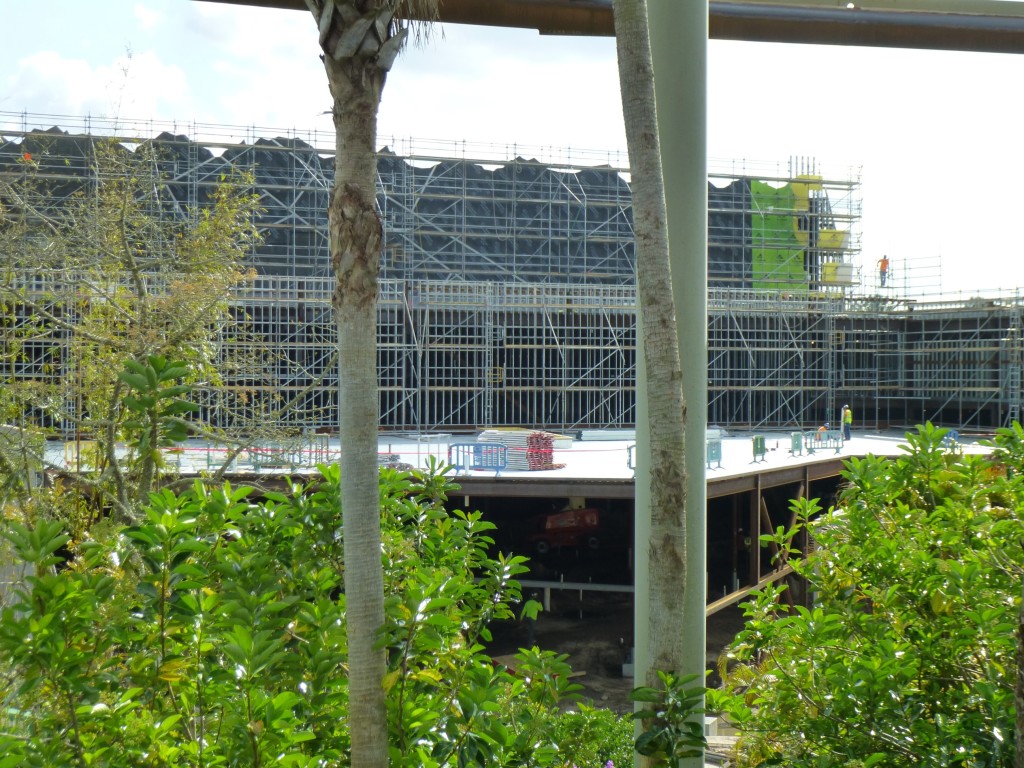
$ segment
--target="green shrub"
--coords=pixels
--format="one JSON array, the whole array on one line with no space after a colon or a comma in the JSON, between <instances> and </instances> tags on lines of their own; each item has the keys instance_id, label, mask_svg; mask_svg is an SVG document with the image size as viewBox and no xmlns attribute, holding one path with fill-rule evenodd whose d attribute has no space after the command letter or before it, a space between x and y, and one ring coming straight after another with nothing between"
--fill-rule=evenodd
<instances>
[{"instance_id":1,"label":"green shrub","mask_svg":"<svg viewBox=\"0 0 1024 768\"><path fill-rule=\"evenodd\" d=\"M143 523L118 530L108 541L85 541L66 563L58 553L70 542L60 522L9 523L3 532L21 560L36 568L0 616L0 656L8 661L0 692L3 711L18 711L0 735L0 766L334 766L348 764L345 610L338 470L324 467L318 480L256 501L250 488L196 486L180 496L167 490L151 495ZM477 513L445 512L443 504L451 487L442 470L434 468L424 473L381 473L381 502L388 613L380 638L388 650L387 688L393 766L507 765L544 767L557 761L557 748L549 732L560 703L576 695L565 657L533 649L519 653L515 672L495 666L485 650L491 620L511 617L522 596L516 576L524 570L522 557L488 556L490 526Z\"/></svg>"},{"instance_id":2,"label":"green shrub","mask_svg":"<svg viewBox=\"0 0 1024 768\"><path fill-rule=\"evenodd\" d=\"M554 718L552 736L559 749L558 767L563 768L603 768L609 761L620 768L633 765L634 755L634 722L630 717L620 715L609 710L580 705L577 710L561 713Z\"/></svg>"},{"instance_id":3,"label":"green shrub","mask_svg":"<svg viewBox=\"0 0 1024 768\"><path fill-rule=\"evenodd\" d=\"M730 648L726 686L733 696L730 714L741 733L740 765L854 766L1010 768L1014 763L1014 685L1018 672L1016 628L1020 617L1024 530L1024 434L1019 425L1000 431L994 442L994 458L947 453L942 441L946 431L926 425L907 437L906 455L894 459L869 456L849 461L843 474L846 482L835 509L822 511L815 500L793 501L797 528L768 535L790 556L795 571L807 580L814 605L790 607L780 600L781 586L761 590L746 606L747 624ZM803 558L792 545L794 534L805 527L812 535L816 547Z\"/></svg>"}]
</instances>

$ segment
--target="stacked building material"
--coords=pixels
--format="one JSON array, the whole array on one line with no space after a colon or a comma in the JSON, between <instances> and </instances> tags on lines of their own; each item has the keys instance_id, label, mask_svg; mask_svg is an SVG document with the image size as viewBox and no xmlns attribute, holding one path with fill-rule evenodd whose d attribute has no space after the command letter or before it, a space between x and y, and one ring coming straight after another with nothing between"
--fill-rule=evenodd
<instances>
[{"instance_id":1,"label":"stacked building material","mask_svg":"<svg viewBox=\"0 0 1024 768\"><path fill-rule=\"evenodd\" d=\"M561 469L566 465L553 463L553 448L555 439L559 436L546 432L521 429L496 429L482 431L478 438L478 442L499 443L507 446L507 469L532 471L541 470Z\"/></svg>"}]
</instances>

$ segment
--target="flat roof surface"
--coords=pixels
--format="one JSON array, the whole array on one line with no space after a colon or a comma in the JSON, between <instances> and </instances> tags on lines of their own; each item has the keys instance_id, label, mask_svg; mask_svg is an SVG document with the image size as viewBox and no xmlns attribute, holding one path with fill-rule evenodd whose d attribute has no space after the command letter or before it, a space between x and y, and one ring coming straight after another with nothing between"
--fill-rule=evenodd
<instances>
[{"instance_id":1,"label":"flat roof surface","mask_svg":"<svg viewBox=\"0 0 1024 768\"><path fill-rule=\"evenodd\" d=\"M378 441L378 462L424 469L431 460L464 464L452 474L467 492L516 495L534 485L525 495L574 495L585 487L591 495L603 489L608 496L632 497L636 438L631 430L589 430L556 437L550 452L526 449L526 436L537 432L514 429L497 429L472 435L438 433L381 435ZM839 449L812 439L794 440L793 432L724 433L721 437L721 459L705 469L710 494L714 486L721 485L724 493L743 490L742 479L776 474L784 478L797 469L804 476L834 476L847 458L866 455L897 456L907 441L903 432L854 431L851 441L844 441ZM258 444L239 454L228 471L230 475L280 476L286 474L300 475L314 471L317 464L337 461L340 441L320 434L288 441ZM184 474L198 474L215 470L226 456L226 448L199 441L188 441L166 456L168 467ZM48 458L53 466L74 469L78 454L87 459L89 442L51 445ZM473 468L475 455L482 455L484 466L497 457L495 434L506 443L503 456L509 465L501 469ZM966 453L988 453L982 437L960 436L959 446ZM754 456L755 437L764 438L764 456ZM524 464L524 456L543 469L515 468Z\"/></svg>"},{"instance_id":2,"label":"flat roof surface","mask_svg":"<svg viewBox=\"0 0 1024 768\"><path fill-rule=\"evenodd\" d=\"M731 434L721 438L722 452L721 467L716 460L705 472L708 480L737 477L765 470L815 464L871 454L882 456L897 456L904 452L899 447L907 444L903 433L886 433L854 432L850 441L846 441L838 451L832 447L821 447L811 443L814 452L810 453L802 447L799 453L792 451L792 432L766 432ZM630 468L629 453L636 439L619 436L608 440L595 436L572 441L572 446L552 449L552 462L561 467L547 470L501 470L500 476L508 478L524 478L545 476L595 480L632 480L635 472ZM393 444L396 451L410 464L420 467L425 455L438 455L427 440L421 444ZM967 437L959 442L965 452L984 453L989 450L976 439ZM753 447L755 434L764 438L766 451L763 457L755 461ZM487 474L482 471L460 471L457 476Z\"/></svg>"}]
</instances>

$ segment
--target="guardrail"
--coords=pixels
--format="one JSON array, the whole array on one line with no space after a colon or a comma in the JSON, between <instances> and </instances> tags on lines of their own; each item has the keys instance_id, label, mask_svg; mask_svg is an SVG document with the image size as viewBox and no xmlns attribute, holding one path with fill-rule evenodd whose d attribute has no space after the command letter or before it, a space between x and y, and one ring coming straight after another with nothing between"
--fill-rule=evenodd
<instances>
[{"instance_id":1,"label":"guardrail","mask_svg":"<svg viewBox=\"0 0 1024 768\"><path fill-rule=\"evenodd\" d=\"M835 429L811 431L803 433L804 443L804 447L808 454L814 454L816 450L823 449L834 448L836 454L840 454L844 443L843 436L841 430Z\"/></svg>"},{"instance_id":2,"label":"guardrail","mask_svg":"<svg viewBox=\"0 0 1024 768\"><path fill-rule=\"evenodd\" d=\"M448 446L448 463L458 471L494 471L496 478L507 466L507 446L499 443L458 443Z\"/></svg>"}]
</instances>

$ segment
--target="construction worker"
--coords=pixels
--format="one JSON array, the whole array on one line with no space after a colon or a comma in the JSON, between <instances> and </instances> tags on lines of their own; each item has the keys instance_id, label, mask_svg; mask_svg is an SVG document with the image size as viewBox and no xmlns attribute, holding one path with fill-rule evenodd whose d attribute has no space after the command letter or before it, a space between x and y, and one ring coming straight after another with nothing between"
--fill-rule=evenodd
<instances>
[{"instance_id":1,"label":"construction worker","mask_svg":"<svg viewBox=\"0 0 1024 768\"><path fill-rule=\"evenodd\" d=\"M842 416L843 434L845 440L850 440L852 436L852 429L853 417L852 410L849 405L844 404L842 408Z\"/></svg>"},{"instance_id":2,"label":"construction worker","mask_svg":"<svg viewBox=\"0 0 1024 768\"><path fill-rule=\"evenodd\" d=\"M879 284L882 288L886 288L886 281L889 277L889 256L883 256L879 261Z\"/></svg>"}]
</instances>

